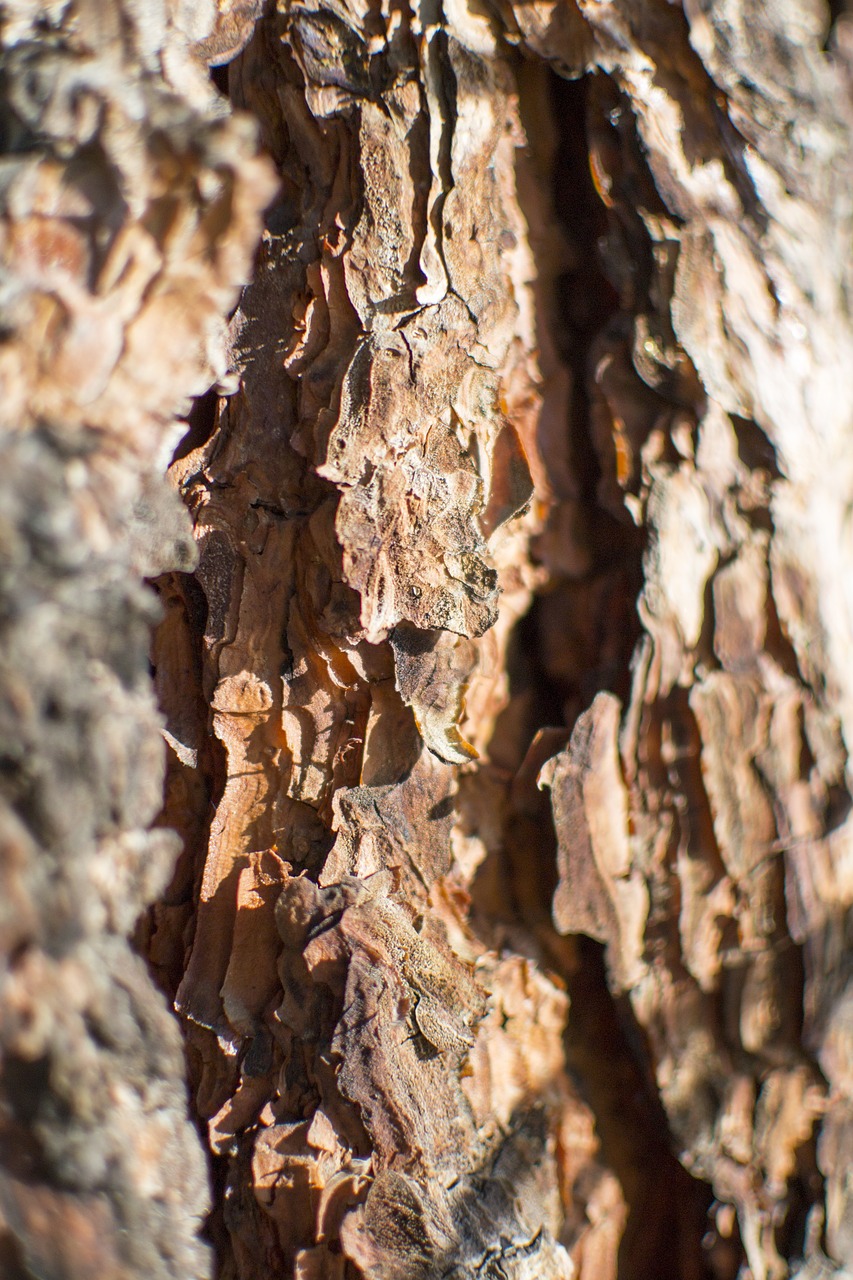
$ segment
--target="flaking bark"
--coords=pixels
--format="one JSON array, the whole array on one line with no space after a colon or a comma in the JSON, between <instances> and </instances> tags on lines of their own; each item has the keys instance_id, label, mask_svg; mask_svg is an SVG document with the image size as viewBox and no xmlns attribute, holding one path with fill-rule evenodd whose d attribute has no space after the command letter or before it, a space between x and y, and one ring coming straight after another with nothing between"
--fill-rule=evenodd
<instances>
[{"instance_id":1,"label":"flaking bark","mask_svg":"<svg viewBox=\"0 0 853 1280\"><path fill-rule=\"evenodd\" d=\"M829 1276L851 1266L850 670L848 497L851 420L849 23L818 4L642 0L383 6L297 3L86 6L5 8L7 177L2 189L8 310L0 356L5 382L4 776L3 1079L7 1138L1 1200L9 1274L205 1275L210 1262L196 1235L207 1202L199 1147L185 1115L177 1031L126 937L149 902L135 941L177 1009L215 1190L208 1229L220 1276L331 1278ZM152 658L168 753L165 804L153 833L162 758L143 650L153 608L139 575L154 576L163 609ZM218 379L193 412L168 474L192 518L198 565L159 467L184 430L174 418ZM269 200L254 270L222 344L223 325ZM278 176L257 159L251 115ZM234 116L204 73L227 85Z\"/></svg>"}]
</instances>

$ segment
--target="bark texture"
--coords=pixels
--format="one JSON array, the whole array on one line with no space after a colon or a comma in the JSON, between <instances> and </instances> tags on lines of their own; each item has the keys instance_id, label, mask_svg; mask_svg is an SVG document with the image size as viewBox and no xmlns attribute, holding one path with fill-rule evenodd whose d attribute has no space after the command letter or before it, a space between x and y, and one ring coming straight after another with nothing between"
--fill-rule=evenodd
<instances>
[{"instance_id":1,"label":"bark texture","mask_svg":"<svg viewBox=\"0 0 853 1280\"><path fill-rule=\"evenodd\" d=\"M177 1024L128 939L142 910L162 894L172 875L178 843L172 832L148 829L162 807L163 743L149 672L150 632L159 610L140 577L196 562L188 520L161 477L175 437L174 414L222 369L222 314L248 270L263 207L275 187L269 165L255 158L254 127L225 116L201 65L191 63L186 32L164 6L76 4L4 6L2 221L2 397L0 675L0 873L2 1172L0 1176L0 1274L9 1278L198 1277L210 1274L211 1258L197 1231L210 1202L204 1158L188 1114L182 1046Z\"/></svg>"},{"instance_id":2,"label":"bark texture","mask_svg":"<svg viewBox=\"0 0 853 1280\"><path fill-rule=\"evenodd\" d=\"M2 1152L0 1260L12 1276L202 1276L369 1280L844 1276L853 1266L852 663L850 239L852 223L850 21L816 0L570 0L168 4L71 2L3 9L7 151L0 190L4 260L3 578ZM212 1260L197 1233L208 1203L202 1150L187 1119L179 1036L149 971L180 1014L192 1101L210 1155ZM151 653L168 754L163 813L160 732L145 661L154 602L140 577L155 578L163 612ZM192 516L198 563L174 494L158 477L176 443L168 478ZM252 280L223 330L267 208Z\"/></svg>"}]
</instances>

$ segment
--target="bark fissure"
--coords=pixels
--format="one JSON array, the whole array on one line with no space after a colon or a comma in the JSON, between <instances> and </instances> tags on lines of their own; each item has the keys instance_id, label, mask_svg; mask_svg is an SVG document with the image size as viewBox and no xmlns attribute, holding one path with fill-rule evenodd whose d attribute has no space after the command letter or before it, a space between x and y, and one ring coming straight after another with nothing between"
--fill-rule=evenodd
<instances>
[{"instance_id":1,"label":"bark fissure","mask_svg":"<svg viewBox=\"0 0 853 1280\"><path fill-rule=\"evenodd\" d=\"M179 1013L193 1109L212 1163L211 1239L222 1278L646 1277L842 1276L851 1256L850 955L850 446L850 20L817 0L622 0L279 3L8 0L3 7L5 166L0 192L3 399L2 798L0 1260L21 1275L204 1276L213 1263L197 1232L207 1204L201 1153L186 1112L180 1041L150 973ZM145 659L155 604L142 579L155 580L162 612L151 659L169 765L161 814L162 741Z\"/></svg>"}]
</instances>

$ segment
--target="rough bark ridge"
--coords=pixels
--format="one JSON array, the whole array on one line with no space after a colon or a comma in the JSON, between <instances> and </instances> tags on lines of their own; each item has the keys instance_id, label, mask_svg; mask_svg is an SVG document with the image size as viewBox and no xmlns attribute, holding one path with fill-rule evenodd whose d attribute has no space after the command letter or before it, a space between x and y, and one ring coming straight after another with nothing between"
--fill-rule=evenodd
<instances>
[{"instance_id":1,"label":"rough bark ridge","mask_svg":"<svg viewBox=\"0 0 853 1280\"><path fill-rule=\"evenodd\" d=\"M162 481L163 451L175 437L174 414L222 368L222 314L246 276L263 206L275 187L266 162L255 159L254 127L225 117L200 64L190 63L186 32L151 4L81 4L3 5L3 131L6 152L0 185L3 298L0 513L2 551L0 695L2 871L0 877L2 1167L0 1171L0 1272L7 1277L187 1277L209 1275L210 1257L196 1233L209 1202L205 1163L187 1113L182 1044L174 1019L127 939L140 913L169 883L177 850L174 833L148 830L162 805L163 744L148 668L149 635L159 611L140 575L193 566L196 554L185 515Z\"/></svg>"},{"instance_id":2,"label":"rough bark ridge","mask_svg":"<svg viewBox=\"0 0 853 1280\"><path fill-rule=\"evenodd\" d=\"M3 184L8 316L2 348L8 497L3 1206L8 1266L26 1274L200 1275L204 1188L183 1117L175 1031L123 940L136 915L162 889L171 853L168 837L141 834L157 807L156 720L142 674L146 600L133 576L189 564L152 469L182 395L232 392L200 402L169 473L192 515L201 559L194 575L164 575L153 664L170 748L165 810L184 842L176 873L138 943L175 999L189 1051L191 1089L215 1158L212 1224L221 1275L324 1277L839 1275L853 1253L849 535L850 38L817 1L99 5L5 10L6 112L12 154ZM229 97L255 117L281 186L218 365L210 343L271 190L251 134L215 105L200 60L229 66ZM587 949L563 933L606 945L611 1002ZM567 97L553 74L589 83Z\"/></svg>"},{"instance_id":3,"label":"rough bark ridge","mask_svg":"<svg viewBox=\"0 0 853 1280\"><path fill-rule=\"evenodd\" d=\"M543 385L529 226L543 220L542 194L516 165L524 139L513 62L483 18L465 44L435 16L304 9L269 14L231 71L231 97L254 114L283 178L256 270L231 327L240 391L220 404L210 438L176 462L171 472L192 512L202 557L196 577L204 594L200 676L218 749L205 765L215 813L208 833L191 959L176 992L193 1057L196 1098L216 1153L228 1157L225 1262L239 1274L423 1276L485 1272L499 1259L506 1276L569 1276L559 1182L567 1163L585 1167L594 1148L589 1111L574 1097L563 1067L564 992L539 966L537 949L501 955L469 920L469 881L484 852L481 816L472 812L468 843L453 829L460 768L486 750L506 686L504 647L535 581L525 545L540 515L529 507L543 407L564 420L568 376L553 356L552 386ZM182 770L192 772L207 727L193 715L195 689L169 679L176 662L158 648L163 700ZM472 789L471 806L500 802L501 782ZM179 915L154 932L151 949L167 952ZM173 635L180 636L179 584L165 586L176 605Z\"/></svg>"},{"instance_id":4,"label":"rough bark ridge","mask_svg":"<svg viewBox=\"0 0 853 1280\"><path fill-rule=\"evenodd\" d=\"M541 926L523 961L497 959L505 942L467 902L478 865L506 853L523 783L530 717L494 733L506 692L506 639L537 580L606 578L589 547L597 535L567 429L572 345L555 347L554 279L584 280L579 241L555 236L546 180L556 149L540 65L522 62L515 44L571 75L599 66L588 105L593 171L610 220L604 256L616 304L583 369L600 472L600 508L648 527L639 643L627 707L603 693L577 722L569 749L546 768L560 845L557 926L606 941L612 985L629 991L672 1131L686 1162L737 1215L752 1273L781 1276L798 1254L845 1256L847 1111L845 974L825 961L844 941L844 827L821 842L844 796L845 633L814 547L844 502L819 466L817 442L842 464L849 409L833 392L849 361L845 287L827 238L848 235L849 122L840 70L820 50L826 16L819 8L591 4L387 9L291 4L267 16L231 72L231 97L256 115L284 179L257 271L232 328L241 391L221 406L211 436L173 471L194 514L207 609L200 674L223 751L208 769L217 808L206 856L192 958L177 995L197 1056L197 1094L216 1149L231 1158L229 1225L236 1270L249 1276L278 1258L298 1274L435 1275L487 1270L496 1247L506 1274L564 1274L560 1236L583 1269L582 1232L564 1225L574 1154L565 1119L583 1109L567 1096L559 1016L549 1024L534 1005L558 999L542 962L573 968ZM737 1266L737 1232L721 1207L705 1265L688 1222L675 1266ZM535 1129L542 1135L534 1198L512 1202L506 1178ZM530 988L521 1021L506 1016L520 962ZM602 635L619 626L603 590L595 600ZM535 574L526 555L551 506ZM172 715L187 723L186 699L172 689Z\"/></svg>"},{"instance_id":5,"label":"rough bark ridge","mask_svg":"<svg viewBox=\"0 0 853 1280\"><path fill-rule=\"evenodd\" d=\"M621 119L597 151L605 196L617 211L631 204L647 234L646 277L633 266L619 284L635 371L664 398L656 418L607 390L609 352L596 369L618 453L617 474L649 532L639 610L646 633L634 656L632 696L625 708L603 693L577 721L569 749L546 767L560 843L561 882L554 902L557 925L606 941L612 980L630 993L634 1013L647 1034L661 1097L687 1166L710 1182L719 1201L736 1205L744 1249L754 1277L781 1277L805 1255L805 1274L829 1271L853 1258L851 1032L850 650L848 493L851 349L849 256L839 246L850 235L850 92L845 66L822 52L828 17L822 5L754 6L737 2L678 7L583 4L605 66L627 96L656 191L647 204L619 142ZM682 376L685 353L701 378L701 389Z\"/></svg>"}]
</instances>

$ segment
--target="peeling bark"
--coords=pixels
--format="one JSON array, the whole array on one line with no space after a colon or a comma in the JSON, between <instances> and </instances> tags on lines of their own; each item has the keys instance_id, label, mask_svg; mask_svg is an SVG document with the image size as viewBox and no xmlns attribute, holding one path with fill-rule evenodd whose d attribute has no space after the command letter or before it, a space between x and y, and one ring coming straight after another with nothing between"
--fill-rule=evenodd
<instances>
[{"instance_id":1,"label":"peeling bark","mask_svg":"<svg viewBox=\"0 0 853 1280\"><path fill-rule=\"evenodd\" d=\"M552 267L535 268L527 229L545 195L515 163L524 138L514 66L485 21L475 49L424 17L391 24L383 51L368 18L297 9L267 17L230 73L231 97L254 114L283 177L255 276L231 325L240 390L220 404L210 439L175 463L171 473L193 514L206 607L201 677L221 750L221 785L207 847L191 958L176 995L195 1063L195 1094L215 1151L228 1161L230 1265L244 1275L274 1267L297 1274L462 1275L500 1263L508 1276L569 1276L557 1144L594 1169L590 1113L569 1084L563 1061L565 997L540 952L502 959L470 917L470 883L485 848L458 857L452 836L460 769L485 751L505 695L504 650L537 576L525 550L542 517L529 503L543 393L563 415L570 376L555 357L552 389L543 388L536 343L537 293ZM177 727L188 690L170 683L161 701Z\"/></svg>"},{"instance_id":2,"label":"peeling bark","mask_svg":"<svg viewBox=\"0 0 853 1280\"><path fill-rule=\"evenodd\" d=\"M426 1280L436 1277L818 1277L853 1266L850 914L849 416L850 27L819 4L634 0L392 6L230 3L98 6L74 1L3 11L8 155L3 189L4 546L4 980L0 998L5 1128L0 1255L11 1275L204 1276L213 1264L197 1233L208 1204L200 1146L186 1117L179 1035L140 958L176 1008L214 1190L206 1229L219 1276ZM162 812L160 731L144 660L155 604L140 578L154 579L162 613L151 653L168 759ZM267 206L253 276L234 305ZM192 517L194 551L174 492Z\"/></svg>"}]
</instances>

